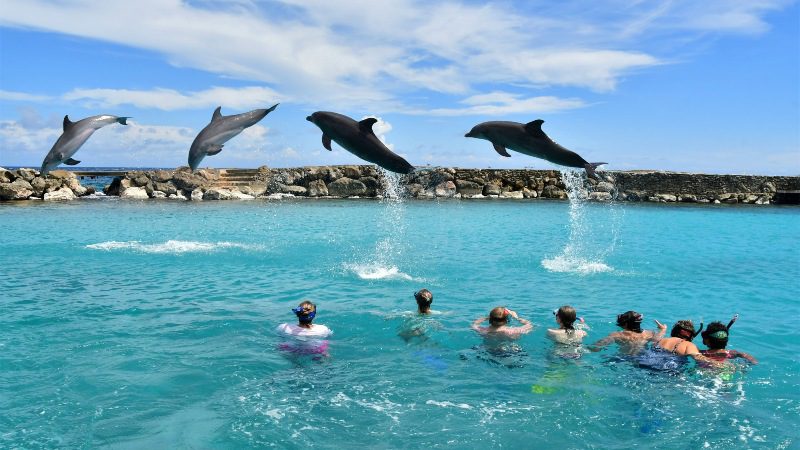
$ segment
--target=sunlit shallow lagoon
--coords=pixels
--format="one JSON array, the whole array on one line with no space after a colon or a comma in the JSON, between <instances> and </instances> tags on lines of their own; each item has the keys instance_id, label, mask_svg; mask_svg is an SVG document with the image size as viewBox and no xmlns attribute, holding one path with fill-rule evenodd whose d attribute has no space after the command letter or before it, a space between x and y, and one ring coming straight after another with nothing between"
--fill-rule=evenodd
<instances>
[{"instance_id":1,"label":"sunlit shallow lagoon","mask_svg":"<svg viewBox=\"0 0 800 450\"><path fill-rule=\"evenodd\" d=\"M0 448L106 447L121 448L371 447L624 448L792 448L798 445L797 417L800 412L800 304L800 208L668 206L626 204L570 206L568 202L510 201L385 202L354 200L215 202L124 201L100 198L61 204L26 203L0 204ZM558 358L543 331L554 323L551 311L562 304L573 304L589 325L589 343L614 330L615 315L632 308L644 312L646 325L683 319L727 321L738 312L729 347L754 353L761 364L725 375L689 370L677 377L636 368L611 349L572 360ZM290 310L303 298L318 303L317 321L334 329L329 358L293 357L276 349L283 339L272 331L279 323L295 319ZM520 341L521 351L508 359L488 355L468 324L497 305L509 306L534 322L536 329ZM406 311L414 309L413 292L423 286L433 290L436 318L425 339L404 340L397 335Z\"/></svg>"}]
</instances>

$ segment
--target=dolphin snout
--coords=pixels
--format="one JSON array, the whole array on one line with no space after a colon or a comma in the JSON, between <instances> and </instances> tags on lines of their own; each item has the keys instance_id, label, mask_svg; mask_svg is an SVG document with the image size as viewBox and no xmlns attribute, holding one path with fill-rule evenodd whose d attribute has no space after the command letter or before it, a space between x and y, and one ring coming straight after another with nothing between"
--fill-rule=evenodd
<instances>
[{"instance_id":1,"label":"dolphin snout","mask_svg":"<svg viewBox=\"0 0 800 450\"><path fill-rule=\"evenodd\" d=\"M312 116L307 116L306 119L307 121L312 122L313 122L313 120Z\"/></svg>"}]
</instances>

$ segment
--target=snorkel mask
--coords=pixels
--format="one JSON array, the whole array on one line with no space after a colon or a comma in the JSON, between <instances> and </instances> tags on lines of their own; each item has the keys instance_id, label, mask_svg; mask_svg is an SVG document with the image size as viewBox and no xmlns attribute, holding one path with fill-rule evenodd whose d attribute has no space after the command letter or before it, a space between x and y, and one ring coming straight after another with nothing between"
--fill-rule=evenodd
<instances>
[{"instance_id":1,"label":"snorkel mask","mask_svg":"<svg viewBox=\"0 0 800 450\"><path fill-rule=\"evenodd\" d=\"M624 313L617 316L617 326L634 331L641 332L641 323L643 320L643 315L634 311L628 311Z\"/></svg>"},{"instance_id":2,"label":"snorkel mask","mask_svg":"<svg viewBox=\"0 0 800 450\"><path fill-rule=\"evenodd\" d=\"M301 323L308 323L312 322L316 315L316 306L312 307L315 309L309 311L301 306L296 307L291 310L296 314L298 318Z\"/></svg>"},{"instance_id":3,"label":"snorkel mask","mask_svg":"<svg viewBox=\"0 0 800 450\"><path fill-rule=\"evenodd\" d=\"M673 332L670 334L674 337L679 337L690 342L698 335L701 333L704 327L704 324L701 320L700 326L698 330L693 332L690 328L688 328L679 322L673 327ZM677 331L674 329L677 328Z\"/></svg>"},{"instance_id":4,"label":"snorkel mask","mask_svg":"<svg viewBox=\"0 0 800 450\"><path fill-rule=\"evenodd\" d=\"M714 340L713 344L715 347L724 348L727 344L729 333L730 327L735 323L738 318L738 314L735 314L724 329L720 329L720 326L711 326L718 324L718 322L709 326L710 329L705 331L702 335L703 335L704 340L709 339ZM711 330L712 327L714 331Z\"/></svg>"}]
</instances>

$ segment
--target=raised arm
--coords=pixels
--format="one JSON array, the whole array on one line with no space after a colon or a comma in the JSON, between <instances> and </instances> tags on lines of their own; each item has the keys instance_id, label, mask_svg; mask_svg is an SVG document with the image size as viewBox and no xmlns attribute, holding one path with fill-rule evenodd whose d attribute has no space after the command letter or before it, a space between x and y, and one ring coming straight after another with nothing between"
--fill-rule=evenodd
<instances>
[{"instance_id":1,"label":"raised arm","mask_svg":"<svg viewBox=\"0 0 800 450\"><path fill-rule=\"evenodd\" d=\"M519 334L526 334L530 332L533 328L532 324L528 319L520 318L516 312L508 309L508 314L513 318L520 322L523 325L520 327L516 327L515 331Z\"/></svg>"},{"instance_id":2,"label":"raised arm","mask_svg":"<svg viewBox=\"0 0 800 450\"><path fill-rule=\"evenodd\" d=\"M654 320L659 330L655 333L651 339L651 341L657 342L663 338L666 332L667 328L667 326L661 323L657 320Z\"/></svg>"},{"instance_id":3,"label":"raised arm","mask_svg":"<svg viewBox=\"0 0 800 450\"><path fill-rule=\"evenodd\" d=\"M485 317L481 317L473 321L470 328L477 332L481 333L482 331L481 323L487 320L489 318Z\"/></svg>"}]
</instances>

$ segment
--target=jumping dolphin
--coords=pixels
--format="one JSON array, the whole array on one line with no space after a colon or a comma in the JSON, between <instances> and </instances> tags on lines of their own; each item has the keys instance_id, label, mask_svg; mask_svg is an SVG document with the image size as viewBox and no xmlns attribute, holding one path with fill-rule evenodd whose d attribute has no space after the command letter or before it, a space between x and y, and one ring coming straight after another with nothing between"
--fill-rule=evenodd
<instances>
[{"instance_id":1,"label":"jumping dolphin","mask_svg":"<svg viewBox=\"0 0 800 450\"><path fill-rule=\"evenodd\" d=\"M71 122L66 114L63 120L63 132L44 159L40 171L42 177L63 163L69 165L76 165L80 162L71 158L95 131L109 124L118 123L127 125L126 120L131 117L120 117L109 115L98 115L85 118L76 122Z\"/></svg>"},{"instance_id":2,"label":"jumping dolphin","mask_svg":"<svg viewBox=\"0 0 800 450\"><path fill-rule=\"evenodd\" d=\"M360 158L375 164L387 170L398 173L406 174L414 171L414 167L403 158L387 148L374 133L372 129L373 124L378 120L374 118L367 118L358 122L344 115L332 112L318 111L305 118L319 127L323 131L322 140L323 145L327 150L332 151L331 140L335 141L342 147Z\"/></svg>"},{"instance_id":3,"label":"jumping dolphin","mask_svg":"<svg viewBox=\"0 0 800 450\"><path fill-rule=\"evenodd\" d=\"M498 154L507 157L511 156L506 149L507 148L563 166L584 168L590 177L597 178L595 168L606 163L605 162L589 163L579 155L561 146L548 137L542 130L543 120L538 119L526 124L507 121L492 121L479 124L464 136L490 141Z\"/></svg>"},{"instance_id":4,"label":"jumping dolphin","mask_svg":"<svg viewBox=\"0 0 800 450\"><path fill-rule=\"evenodd\" d=\"M196 169L205 156L212 156L217 154L222 150L224 143L239 134L245 129L255 124L261 120L269 113L275 109L279 104L276 104L267 109L258 109L241 114L225 116L221 115L221 106L216 108L213 113L211 121L197 136L191 145L188 157L188 163L192 171Z\"/></svg>"}]
</instances>

